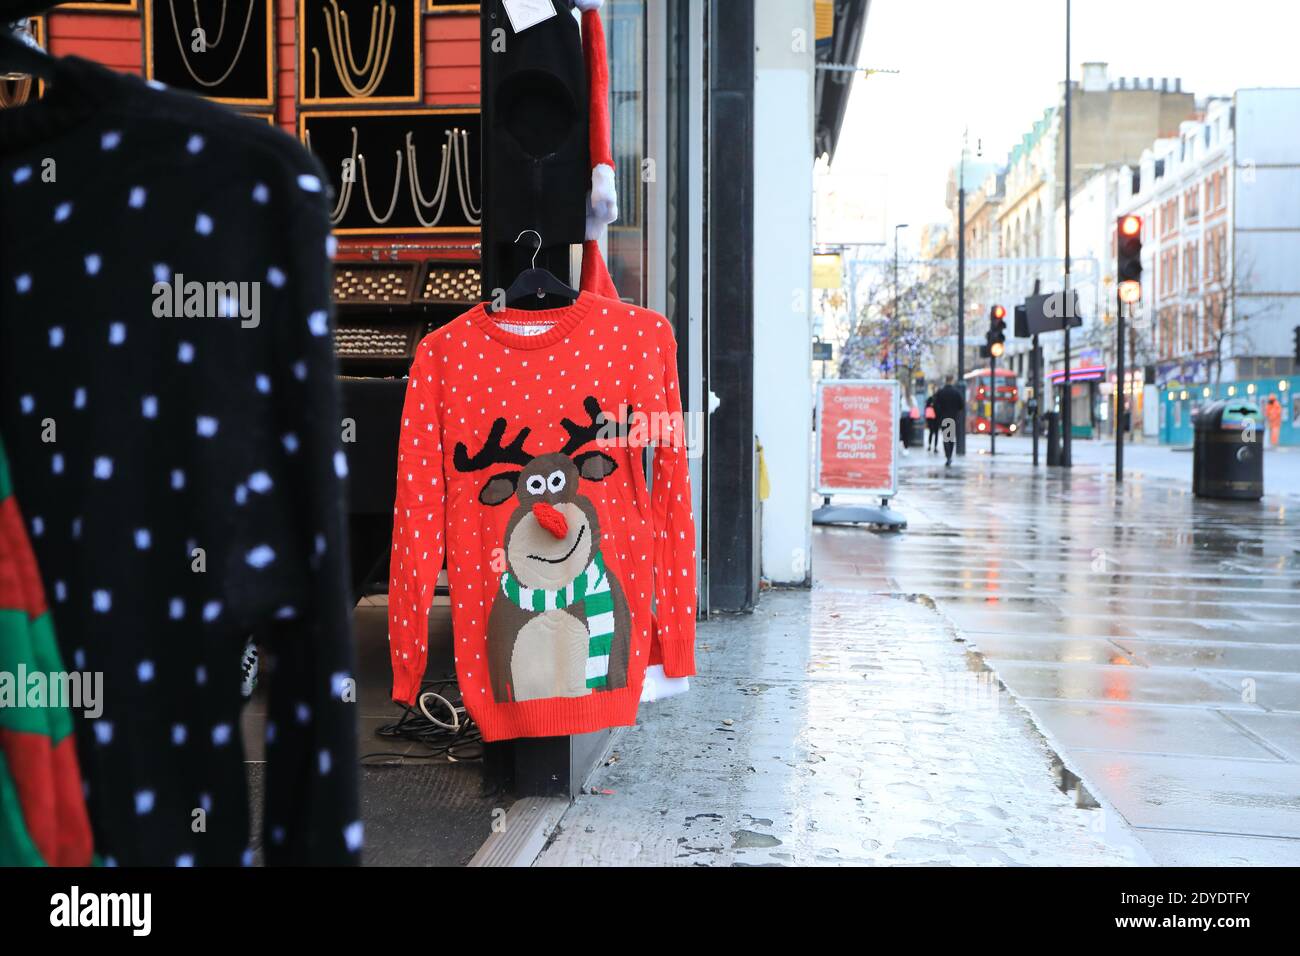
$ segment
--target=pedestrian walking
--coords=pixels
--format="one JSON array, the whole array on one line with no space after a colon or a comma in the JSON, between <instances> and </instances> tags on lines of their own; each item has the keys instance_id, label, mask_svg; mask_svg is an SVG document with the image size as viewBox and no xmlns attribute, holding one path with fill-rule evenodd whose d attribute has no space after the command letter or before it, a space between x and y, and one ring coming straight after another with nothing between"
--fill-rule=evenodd
<instances>
[{"instance_id":1,"label":"pedestrian walking","mask_svg":"<svg viewBox=\"0 0 1300 956\"><path fill-rule=\"evenodd\" d=\"M1265 405L1265 416L1268 426L1270 444L1275 448L1279 442L1282 415L1282 406L1278 399L1276 394L1270 394Z\"/></svg>"},{"instance_id":2,"label":"pedestrian walking","mask_svg":"<svg viewBox=\"0 0 1300 956\"><path fill-rule=\"evenodd\" d=\"M956 443L957 430L965 410L965 401L960 391L956 386L954 376L950 375L945 378L945 385L934 395L934 406L941 431L946 466L950 466Z\"/></svg>"},{"instance_id":3,"label":"pedestrian walking","mask_svg":"<svg viewBox=\"0 0 1300 956\"><path fill-rule=\"evenodd\" d=\"M931 394L926 400L924 414L927 433L927 451L937 452L939 443L939 419L934 406L935 394Z\"/></svg>"}]
</instances>

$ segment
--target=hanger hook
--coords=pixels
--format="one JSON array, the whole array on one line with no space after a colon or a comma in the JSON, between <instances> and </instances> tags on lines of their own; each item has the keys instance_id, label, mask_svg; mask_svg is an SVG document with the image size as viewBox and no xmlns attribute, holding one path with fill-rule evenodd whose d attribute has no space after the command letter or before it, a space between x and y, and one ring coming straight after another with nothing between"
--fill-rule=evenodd
<instances>
[{"instance_id":1,"label":"hanger hook","mask_svg":"<svg viewBox=\"0 0 1300 956\"><path fill-rule=\"evenodd\" d=\"M527 229L520 232L515 241L516 244L526 235L530 233L537 237L537 245L534 251L531 262L531 267L536 269L536 259L542 247L543 241L539 231L532 229Z\"/></svg>"}]
</instances>

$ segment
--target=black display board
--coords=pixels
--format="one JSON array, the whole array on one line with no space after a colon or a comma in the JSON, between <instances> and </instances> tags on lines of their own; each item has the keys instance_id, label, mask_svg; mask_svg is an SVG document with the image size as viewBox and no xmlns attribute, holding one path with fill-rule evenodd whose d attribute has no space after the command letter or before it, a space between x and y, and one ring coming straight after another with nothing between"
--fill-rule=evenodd
<instances>
[{"instance_id":1,"label":"black display board","mask_svg":"<svg viewBox=\"0 0 1300 956\"><path fill-rule=\"evenodd\" d=\"M466 3L461 0L425 0L426 5L425 9L431 13L474 12L479 12L479 3Z\"/></svg>"},{"instance_id":2,"label":"black display board","mask_svg":"<svg viewBox=\"0 0 1300 956\"><path fill-rule=\"evenodd\" d=\"M149 78L226 103L246 105L272 105L274 101L273 0L228 0L222 3L206 0L144 0L145 68ZM195 29L204 31L201 43Z\"/></svg>"},{"instance_id":3,"label":"black display board","mask_svg":"<svg viewBox=\"0 0 1300 956\"><path fill-rule=\"evenodd\" d=\"M333 191L333 223L337 234L390 234L396 232L435 233L477 231L481 217L481 122L477 108L446 109L343 111L302 111L299 115L299 136L328 170ZM418 185L415 196L411 178L413 155ZM344 168L352 169L351 182L345 181Z\"/></svg>"},{"instance_id":4,"label":"black display board","mask_svg":"<svg viewBox=\"0 0 1300 956\"><path fill-rule=\"evenodd\" d=\"M421 0L298 0L298 56L299 100L303 105L419 102L421 86Z\"/></svg>"}]
</instances>

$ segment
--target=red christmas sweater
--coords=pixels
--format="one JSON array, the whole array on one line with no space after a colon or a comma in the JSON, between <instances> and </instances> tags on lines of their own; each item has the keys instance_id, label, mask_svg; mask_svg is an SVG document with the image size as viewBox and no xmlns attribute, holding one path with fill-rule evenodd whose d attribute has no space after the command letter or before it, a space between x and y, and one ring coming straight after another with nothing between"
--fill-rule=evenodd
<instances>
[{"instance_id":1,"label":"red christmas sweater","mask_svg":"<svg viewBox=\"0 0 1300 956\"><path fill-rule=\"evenodd\" d=\"M570 306L554 310L489 312L482 303L421 341L410 375L400 438L389 600L394 700L413 704L426 666L428 613L446 550L457 672L464 703L488 740L573 734L633 723L652 646L668 677L693 675L696 602L695 539L674 340L668 321L658 313L585 292ZM642 460L648 447L654 464L648 490Z\"/></svg>"}]
</instances>

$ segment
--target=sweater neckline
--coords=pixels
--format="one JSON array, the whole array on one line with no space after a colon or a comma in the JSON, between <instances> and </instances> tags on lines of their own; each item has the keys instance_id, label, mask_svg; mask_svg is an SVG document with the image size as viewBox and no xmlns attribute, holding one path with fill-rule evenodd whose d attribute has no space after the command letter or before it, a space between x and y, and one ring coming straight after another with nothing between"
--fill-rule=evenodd
<instances>
[{"instance_id":1,"label":"sweater neckline","mask_svg":"<svg viewBox=\"0 0 1300 956\"><path fill-rule=\"evenodd\" d=\"M592 294L583 290L572 304L554 309L530 310L507 307L499 312L491 312L487 303L479 303L471 314L476 325L489 336L510 348L530 350L547 347L564 339L590 314L592 306ZM544 331L525 333L510 330L510 326L527 328L536 327Z\"/></svg>"}]
</instances>

